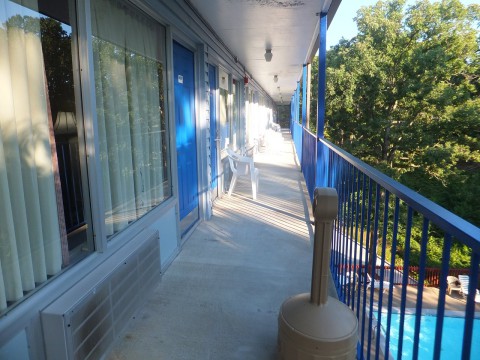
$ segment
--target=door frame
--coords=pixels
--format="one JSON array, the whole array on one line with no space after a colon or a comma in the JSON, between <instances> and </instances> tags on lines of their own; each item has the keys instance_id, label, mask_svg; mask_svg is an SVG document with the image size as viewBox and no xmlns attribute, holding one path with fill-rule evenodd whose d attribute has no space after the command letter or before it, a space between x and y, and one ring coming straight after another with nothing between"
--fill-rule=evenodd
<instances>
[{"instance_id":1,"label":"door frame","mask_svg":"<svg viewBox=\"0 0 480 360\"><path fill-rule=\"evenodd\" d=\"M177 222L177 229L180 240L192 231L196 226L200 217L201 204L203 203L200 190L201 186L201 143L199 135L199 106L198 57L197 50L182 38L172 35L170 43L170 53L169 58L171 61L169 81L170 87L171 109L171 121L173 130L171 135L172 139L172 169L174 169L175 176L172 176L172 182L174 185L174 194L177 200L176 204ZM194 214L195 208L181 220L180 218L180 186L178 168L178 153L176 145L177 129L175 107L175 78L174 73L175 69L174 46L174 42L191 52L193 56L193 62L194 106L195 141L197 182L197 199L196 214ZM189 219L187 224L182 224L182 220Z\"/></svg>"},{"instance_id":2,"label":"door frame","mask_svg":"<svg viewBox=\"0 0 480 360\"><path fill-rule=\"evenodd\" d=\"M209 105L210 123L209 121L210 129L210 157L211 177L214 173L212 166L215 164L216 170L215 168L216 179L211 179L209 183L212 202L217 198L221 196L220 185L220 178L219 174L220 166L220 154L219 150L220 144L220 130L218 120L219 109L218 104L218 66L213 63L209 63L209 78L208 76L209 84ZM215 103L214 114L213 115L215 120L214 123L215 124L214 139L212 139L212 114L211 110L212 106L211 101L212 97L214 102ZM210 75L210 70L212 67L215 71L214 78L215 83L214 86L215 93L212 96L211 91L212 87L211 82L212 78ZM215 145L215 159L213 159L211 149L212 149L211 145L213 142ZM213 181L217 181L215 187L210 186L215 182Z\"/></svg>"}]
</instances>

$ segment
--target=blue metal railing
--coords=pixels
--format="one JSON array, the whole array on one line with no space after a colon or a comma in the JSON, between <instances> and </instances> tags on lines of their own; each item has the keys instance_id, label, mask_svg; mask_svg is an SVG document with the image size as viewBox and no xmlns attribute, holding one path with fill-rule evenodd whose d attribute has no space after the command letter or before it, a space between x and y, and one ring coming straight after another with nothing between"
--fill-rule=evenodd
<instances>
[{"instance_id":1,"label":"blue metal railing","mask_svg":"<svg viewBox=\"0 0 480 360\"><path fill-rule=\"evenodd\" d=\"M292 134L293 139L295 147L295 150L297 154L298 159L301 160L302 158L302 146L303 148L302 141L302 136L303 130L302 125L297 122L292 122L293 133Z\"/></svg>"},{"instance_id":2,"label":"blue metal railing","mask_svg":"<svg viewBox=\"0 0 480 360\"><path fill-rule=\"evenodd\" d=\"M459 307L465 318L463 336L456 351L466 360L473 356L472 349L473 320L475 313L475 294L479 275L480 229L390 178L325 140L321 138L317 145L329 150L319 153L328 155L318 161L327 163L326 179L328 186L336 188L339 195L339 211L332 249L331 269L339 297L355 312L360 321L360 357L371 358L401 358L410 357L414 359L427 357L440 358L446 302L447 281L453 238L457 243L469 246L471 253L471 266L468 276L472 279L469 294L466 298L466 304ZM443 250L443 264L440 270L440 285L438 290L427 289L425 279L429 241L435 241ZM420 333L425 325L421 318L424 313L434 313L437 318L434 334L430 340L420 340ZM403 262L403 277L401 285L394 286L395 271L385 271L389 266ZM409 270L413 254L418 262L417 285L413 287ZM415 317L413 333L408 335L404 317L407 312L413 313ZM403 261L397 255L399 239L403 244ZM392 315L395 311L401 315L398 323L392 324ZM474 349L480 352L480 345L477 340ZM398 338L393 338L392 333L399 333ZM405 343L413 337L412 344ZM433 240L443 237L443 241ZM370 290L378 288L379 292Z\"/></svg>"},{"instance_id":3,"label":"blue metal railing","mask_svg":"<svg viewBox=\"0 0 480 360\"><path fill-rule=\"evenodd\" d=\"M454 315L463 319L463 330L455 334L456 343L455 356L465 359L474 358L480 353L480 324L474 328L475 308L475 299L480 302L480 295L476 296L476 289L479 285L480 229L383 174L324 139L318 139L303 128L303 141L299 152L297 139L295 144L307 185L319 183L336 188L339 196L339 210L333 238L331 258L331 270L339 298L355 312L359 320L359 335L358 358L422 359L426 356L436 359L449 357L442 351L449 335L444 333L444 319L452 309L458 310ZM447 294L447 276L454 274L450 266L452 248L466 245L470 254L470 269L465 272L470 279L468 295L455 298ZM435 289L428 288L427 263L431 241L441 248L443 261L438 273ZM425 313L437 316L430 340L419 336L427 333L426 325L422 318ZM323 180L315 179L315 171L311 171L312 167L322 167ZM302 128L299 124L292 124L294 140ZM406 325L407 317L414 316L413 327ZM311 153L319 154L317 159L311 159Z\"/></svg>"},{"instance_id":4,"label":"blue metal railing","mask_svg":"<svg viewBox=\"0 0 480 360\"><path fill-rule=\"evenodd\" d=\"M304 175L311 202L313 200L313 196L315 185L316 147L316 136L307 129L303 128L303 145L301 161L301 168Z\"/></svg>"}]
</instances>

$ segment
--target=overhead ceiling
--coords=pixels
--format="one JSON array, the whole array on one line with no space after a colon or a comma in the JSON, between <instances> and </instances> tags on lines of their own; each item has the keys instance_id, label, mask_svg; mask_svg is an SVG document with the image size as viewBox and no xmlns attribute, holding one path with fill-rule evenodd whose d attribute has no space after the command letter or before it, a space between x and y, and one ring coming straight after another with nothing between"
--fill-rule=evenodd
<instances>
[{"instance_id":1,"label":"overhead ceiling","mask_svg":"<svg viewBox=\"0 0 480 360\"><path fill-rule=\"evenodd\" d=\"M248 73L272 98L277 103L288 104L301 75L302 65L310 60L310 56L315 54L318 47L318 25L320 12L328 12L328 22L329 24L342 0L189 0L190 2L243 65ZM266 62L264 55L267 49L271 49L273 56L271 62ZM274 75L278 75L278 82L274 82Z\"/></svg>"}]
</instances>

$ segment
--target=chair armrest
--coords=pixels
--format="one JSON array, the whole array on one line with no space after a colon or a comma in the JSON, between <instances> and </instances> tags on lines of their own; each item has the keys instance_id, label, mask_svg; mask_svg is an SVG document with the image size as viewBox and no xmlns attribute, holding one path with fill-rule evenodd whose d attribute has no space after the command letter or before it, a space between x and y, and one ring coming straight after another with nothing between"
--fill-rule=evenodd
<instances>
[{"instance_id":1,"label":"chair armrest","mask_svg":"<svg viewBox=\"0 0 480 360\"><path fill-rule=\"evenodd\" d=\"M236 153L230 149L227 149L227 153L229 157L231 157L234 161L246 163L251 164L253 168L253 166L254 162L252 157L247 156L243 156Z\"/></svg>"}]
</instances>

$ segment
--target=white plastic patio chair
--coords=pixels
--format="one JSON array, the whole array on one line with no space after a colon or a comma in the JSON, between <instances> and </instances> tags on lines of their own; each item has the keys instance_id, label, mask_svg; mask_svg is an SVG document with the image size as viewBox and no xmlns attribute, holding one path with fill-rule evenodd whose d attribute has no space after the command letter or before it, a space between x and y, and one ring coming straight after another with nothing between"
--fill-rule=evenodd
<instances>
[{"instance_id":1,"label":"white plastic patio chair","mask_svg":"<svg viewBox=\"0 0 480 360\"><path fill-rule=\"evenodd\" d=\"M460 285L459 279L457 277L453 276L447 276L447 290L448 294L451 294L452 291L456 291L460 294L462 292L462 288Z\"/></svg>"},{"instance_id":2,"label":"white plastic patio chair","mask_svg":"<svg viewBox=\"0 0 480 360\"><path fill-rule=\"evenodd\" d=\"M252 197L255 201L257 195L259 179L259 170L255 168L253 158L246 156L242 156L236 153L233 150L226 148L229 160L231 170L233 174L230 184L229 188L228 195L231 196L239 176L249 176L252 184Z\"/></svg>"},{"instance_id":3,"label":"white plastic patio chair","mask_svg":"<svg viewBox=\"0 0 480 360\"><path fill-rule=\"evenodd\" d=\"M367 279L367 290L368 288L379 289L380 291L381 285L381 284L380 280L375 279L374 282L371 277L368 273L366 273ZM382 288L384 293L390 289L390 282L384 280L383 282L383 286ZM392 290L394 287L395 286L392 286ZM373 287L372 285L373 283Z\"/></svg>"},{"instance_id":4,"label":"white plastic patio chair","mask_svg":"<svg viewBox=\"0 0 480 360\"><path fill-rule=\"evenodd\" d=\"M467 275L459 275L458 277L458 281L459 279L461 289L461 293L465 299L468 297L469 291L469 276ZM475 299L474 299L476 303L480 303L480 292L477 288L476 290L475 297Z\"/></svg>"},{"instance_id":5,"label":"white plastic patio chair","mask_svg":"<svg viewBox=\"0 0 480 360\"><path fill-rule=\"evenodd\" d=\"M347 272L343 275L340 275L340 283L342 286L346 286L350 284L355 287L356 290L358 283L358 276L355 272L351 271L353 272Z\"/></svg>"}]
</instances>

